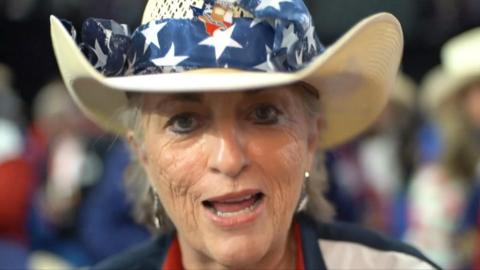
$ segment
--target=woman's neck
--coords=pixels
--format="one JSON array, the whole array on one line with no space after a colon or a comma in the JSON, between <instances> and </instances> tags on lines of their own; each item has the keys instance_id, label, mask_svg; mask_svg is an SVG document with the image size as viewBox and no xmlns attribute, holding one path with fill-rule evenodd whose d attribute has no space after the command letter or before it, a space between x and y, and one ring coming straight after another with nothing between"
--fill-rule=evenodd
<instances>
[{"instance_id":1,"label":"woman's neck","mask_svg":"<svg viewBox=\"0 0 480 270\"><path fill-rule=\"evenodd\" d=\"M181 249L182 257L182 262L184 270L197 269L235 270L246 269L295 269L296 263L297 246L294 235L293 226L292 226L286 238L278 245L273 243L271 250L263 257L258 262L248 263L242 266L233 266L223 265L208 256L202 252L195 250L179 235L178 238Z\"/></svg>"}]
</instances>

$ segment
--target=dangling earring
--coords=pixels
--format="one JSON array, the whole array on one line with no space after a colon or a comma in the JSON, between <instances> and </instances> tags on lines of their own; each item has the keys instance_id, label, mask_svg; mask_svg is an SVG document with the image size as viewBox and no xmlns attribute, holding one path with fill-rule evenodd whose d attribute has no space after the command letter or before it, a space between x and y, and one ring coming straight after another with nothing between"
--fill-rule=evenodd
<instances>
[{"instance_id":1,"label":"dangling earring","mask_svg":"<svg viewBox=\"0 0 480 270\"><path fill-rule=\"evenodd\" d=\"M153 221L154 221L155 228L158 229L160 228L160 220L158 216L158 210L160 206L158 195L155 194L154 205Z\"/></svg>"},{"instance_id":2,"label":"dangling earring","mask_svg":"<svg viewBox=\"0 0 480 270\"><path fill-rule=\"evenodd\" d=\"M310 178L310 174L309 171L305 171L304 176L304 182L303 182L301 194L298 206L297 207L297 212L299 212L306 209L306 208L308 201L308 195L306 191L306 185Z\"/></svg>"},{"instance_id":3,"label":"dangling earring","mask_svg":"<svg viewBox=\"0 0 480 270\"><path fill-rule=\"evenodd\" d=\"M160 208L160 202L157 194L151 186L150 188L150 193L153 198L154 202L153 215L153 222L156 229L159 229L160 227L160 220L158 216L158 212Z\"/></svg>"}]
</instances>

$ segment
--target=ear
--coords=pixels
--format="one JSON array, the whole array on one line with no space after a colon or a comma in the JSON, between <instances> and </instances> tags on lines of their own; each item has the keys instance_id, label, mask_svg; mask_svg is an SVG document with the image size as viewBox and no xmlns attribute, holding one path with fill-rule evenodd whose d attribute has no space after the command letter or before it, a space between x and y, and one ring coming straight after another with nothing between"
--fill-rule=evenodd
<instances>
[{"instance_id":1,"label":"ear","mask_svg":"<svg viewBox=\"0 0 480 270\"><path fill-rule=\"evenodd\" d=\"M149 164L148 163L148 158L144 150L142 143L137 140L133 131L128 129L127 134L127 139L129 144L134 151L134 153L138 158L142 166L144 167Z\"/></svg>"}]
</instances>

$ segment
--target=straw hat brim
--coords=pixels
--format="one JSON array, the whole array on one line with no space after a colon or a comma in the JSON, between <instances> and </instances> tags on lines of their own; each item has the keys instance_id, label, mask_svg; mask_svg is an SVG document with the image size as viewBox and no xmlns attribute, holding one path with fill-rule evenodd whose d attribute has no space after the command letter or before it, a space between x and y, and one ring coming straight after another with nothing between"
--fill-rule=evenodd
<instances>
[{"instance_id":1,"label":"straw hat brim","mask_svg":"<svg viewBox=\"0 0 480 270\"><path fill-rule=\"evenodd\" d=\"M473 72L453 75L445 71L440 65L431 70L426 74L421 86L421 106L424 112L431 116L433 116L440 112L442 112L446 109L453 109L449 106L444 106L450 100L462 92L462 90L472 83L476 82L480 82L480 72ZM454 110L458 110L458 108L454 108Z\"/></svg>"},{"instance_id":2,"label":"straw hat brim","mask_svg":"<svg viewBox=\"0 0 480 270\"><path fill-rule=\"evenodd\" d=\"M115 133L124 134L126 128L117 116L122 108L126 108L127 104L126 92L168 93L177 92L199 92L248 90L285 85L301 81L308 83L320 92L326 126L319 139L320 148L325 149L342 143L363 131L371 124L383 109L389 97L389 91L395 79L402 54L403 44L403 37L400 24L392 14L380 13L362 20L301 71L290 73L270 73L214 68L208 68L178 73L170 73L116 77L105 77L95 69L86 59L71 36L56 17L51 16L51 34L55 54L67 88L75 101L85 114L104 128Z\"/></svg>"},{"instance_id":3,"label":"straw hat brim","mask_svg":"<svg viewBox=\"0 0 480 270\"><path fill-rule=\"evenodd\" d=\"M458 104L452 100L464 91L470 85L474 83L480 82L480 56L477 51L480 45L480 26L462 33L448 40L441 48L441 55L442 64L432 69L426 74L422 83L422 104L425 111L433 116L440 112L444 112L451 113L455 111L459 113ZM452 106L444 106L448 104Z\"/></svg>"}]
</instances>

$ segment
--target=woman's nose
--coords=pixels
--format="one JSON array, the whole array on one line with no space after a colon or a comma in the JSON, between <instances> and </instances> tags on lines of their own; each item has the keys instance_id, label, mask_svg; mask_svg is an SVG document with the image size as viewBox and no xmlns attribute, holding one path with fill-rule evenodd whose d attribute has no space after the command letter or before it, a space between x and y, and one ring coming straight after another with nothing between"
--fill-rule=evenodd
<instances>
[{"instance_id":1,"label":"woman's nose","mask_svg":"<svg viewBox=\"0 0 480 270\"><path fill-rule=\"evenodd\" d=\"M210 169L214 172L223 174L231 178L237 177L249 164L249 160L245 152L244 145L245 145L239 133L233 128L228 128L216 133L212 139L212 148L213 152L210 161Z\"/></svg>"}]
</instances>

